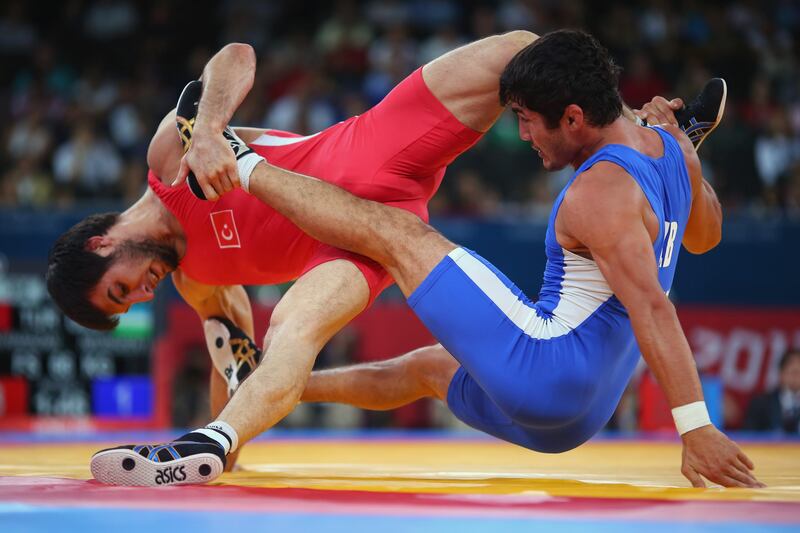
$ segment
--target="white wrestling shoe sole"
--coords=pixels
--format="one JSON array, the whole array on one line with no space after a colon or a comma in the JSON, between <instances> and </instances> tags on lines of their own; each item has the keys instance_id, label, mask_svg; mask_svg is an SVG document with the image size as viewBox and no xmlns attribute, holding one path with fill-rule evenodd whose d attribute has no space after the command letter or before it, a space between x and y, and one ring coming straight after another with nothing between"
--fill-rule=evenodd
<instances>
[{"instance_id":1,"label":"white wrestling shoe sole","mask_svg":"<svg viewBox=\"0 0 800 533\"><path fill-rule=\"evenodd\" d=\"M90 467L93 477L104 484L123 486L136 486L155 487L169 485L201 484L214 480L224 472L224 466L219 457L209 453L203 453L163 463L154 462L131 450L123 449L112 449L96 453L91 460Z\"/></svg>"}]
</instances>

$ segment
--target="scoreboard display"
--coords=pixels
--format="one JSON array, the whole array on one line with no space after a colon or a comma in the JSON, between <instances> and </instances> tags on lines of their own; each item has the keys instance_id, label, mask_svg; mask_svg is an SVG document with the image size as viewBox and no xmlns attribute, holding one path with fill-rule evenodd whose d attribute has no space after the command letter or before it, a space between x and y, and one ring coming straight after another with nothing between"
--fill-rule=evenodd
<instances>
[{"instance_id":1,"label":"scoreboard display","mask_svg":"<svg viewBox=\"0 0 800 533\"><path fill-rule=\"evenodd\" d=\"M105 416L151 416L152 390L150 379L150 350L153 334L153 312L149 304L139 304L121 318L120 325L113 332L98 332L82 327L64 316L50 299L42 276L29 274L0 274L0 418L19 416L72 417Z\"/></svg>"}]
</instances>

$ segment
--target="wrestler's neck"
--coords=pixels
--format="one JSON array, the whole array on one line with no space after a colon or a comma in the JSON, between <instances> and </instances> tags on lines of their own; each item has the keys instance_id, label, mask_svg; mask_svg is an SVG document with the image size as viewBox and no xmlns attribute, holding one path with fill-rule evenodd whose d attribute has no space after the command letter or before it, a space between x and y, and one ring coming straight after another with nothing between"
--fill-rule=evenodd
<instances>
[{"instance_id":1,"label":"wrestler's neck","mask_svg":"<svg viewBox=\"0 0 800 533\"><path fill-rule=\"evenodd\" d=\"M152 190L148 188L140 199L121 214L119 220L112 229L120 237L131 239L152 239L174 247L180 259L185 255L186 247L186 237L178 220L166 207Z\"/></svg>"},{"instance_id":2,"label":"wrestler's neck","mask_svg":"<svg viewBox=\"0 0 800 533\"><path fill-rule=\"evenodd\" d=\"M644 129L621 116L609 125L601 127L585 127L578 135L577 143L579 147L571 164L576 169L600 149L609 144L619 144L629 146L634 149L642 151L642 139L641 134Z\"/></svg>"}]
</instances>

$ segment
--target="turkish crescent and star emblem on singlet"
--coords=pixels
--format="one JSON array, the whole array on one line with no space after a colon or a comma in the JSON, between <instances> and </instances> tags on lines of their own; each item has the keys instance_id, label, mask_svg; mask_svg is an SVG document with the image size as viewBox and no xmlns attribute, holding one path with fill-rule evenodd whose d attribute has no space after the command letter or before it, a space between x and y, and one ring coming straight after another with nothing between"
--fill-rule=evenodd
<instances>
[{"instance_id":1,"label":"turkish crescent and star emblem on singlet","mask_svg":"<svg viewBox=\"0 0 800 533\"><path fill-rule=\"evenodd\" d=\"M233 210L227 210L217 211L210 214L212 225L218 244L221 249L230 248L241 248L241 244L235 221L233 214Z\"/></svg>"}]
</instances>

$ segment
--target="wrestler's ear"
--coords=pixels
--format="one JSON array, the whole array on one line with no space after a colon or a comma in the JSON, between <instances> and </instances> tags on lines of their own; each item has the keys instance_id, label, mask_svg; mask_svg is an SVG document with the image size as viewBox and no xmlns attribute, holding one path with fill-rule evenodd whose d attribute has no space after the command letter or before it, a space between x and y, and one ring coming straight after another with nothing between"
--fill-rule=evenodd
<instances>
[{"instance_id":1,"label":"wrestler's ear","mask_svg":"<svg viewBox=\"0 0 800 533\"><path fill-rule=\"evenodd\" d=\"M104 247L109 246L112 244L110 239L105 235L100 235L98 236L93 236L87 239L85 247L86 251L96 251Z\"/></svg>"},{"instance_id":2,"label":"wrestler's ear","mask_svg":"<svg viewBox=\"0 0 800 533\"><path fill-rule=\"evenodd\" d=\"M566 107L562 116L562 121L569 129L577 129L584 125L584 116L582 108L575 104L571 104Z\"/></svg>"}]
</instances>

